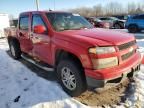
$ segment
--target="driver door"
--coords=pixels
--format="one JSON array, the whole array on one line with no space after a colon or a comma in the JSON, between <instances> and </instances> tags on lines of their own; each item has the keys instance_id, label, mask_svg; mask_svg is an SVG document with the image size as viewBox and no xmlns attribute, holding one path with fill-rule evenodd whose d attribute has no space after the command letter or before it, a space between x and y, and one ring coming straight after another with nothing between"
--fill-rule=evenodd
<instances>
[{"instance_id":1,"label":"driver door","mask_svg":"<svg viewBox=\"0 0 144 108\"><path fill-rule=\"evenodd\" d=\"M45 23L41 14L33 14L32 17L32 30L31 39L33 43L33 56L34 56L40 60L45 62L49 64L50 64L51 54L50 40L50 36L48 34L48 28ZM34 31L34 27L38 25L41 25L45 27L46 29L46 31L45 32L40 34L41 33L35 33Z\"/></svg>"}]
</instances>

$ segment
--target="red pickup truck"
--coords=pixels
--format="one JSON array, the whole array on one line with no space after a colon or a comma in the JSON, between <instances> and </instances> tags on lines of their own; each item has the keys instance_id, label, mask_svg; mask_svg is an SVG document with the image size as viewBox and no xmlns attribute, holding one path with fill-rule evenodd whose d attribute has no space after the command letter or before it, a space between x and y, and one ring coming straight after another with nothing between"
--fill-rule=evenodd
<instances>
[{"instance_id":1,"label":"red pickup truck","mask_svg":"<svg viewBox=\"0 0 144 108\"><path fill-rule=\"evenodd\" d=\"M86 19L77 14L67 13L69 12L44 11L33 11L21 13L19 17L18 26L16 31L16 35L10 35L7 37L10 48L11 54L14 59L19 59L21 56L21 54L26 54L35 60L38 60L47 64L48 64L54 68L60 83L65 91L72 96L78 96L86 90L88 86L96 88L102 88L106 85L110 83L120 83L122 79L127 77L129 78L134 76L136 72L140 70L140 66L141 58L140 54L137 50L138 46L137 46L135 38L132 34L123 33L110 30L94 28Z\"/></svg>"}]
</instances>

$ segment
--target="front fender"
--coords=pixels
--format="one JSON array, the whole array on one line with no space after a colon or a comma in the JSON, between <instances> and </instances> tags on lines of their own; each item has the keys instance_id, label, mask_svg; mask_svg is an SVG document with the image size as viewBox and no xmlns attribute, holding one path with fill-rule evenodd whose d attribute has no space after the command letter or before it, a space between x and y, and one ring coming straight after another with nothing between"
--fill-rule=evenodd
<instances>
[{"instance_id":1,"label":"front fender","mask_svg":"<svg viewBox=\"0 0 144 108\"><path fill-rule=\"evenodd\" d=\"M57 50L63 50L72 54L76 56L81 62L83 67L86 68L92 68L92 63L89 56L87 48L85 48L76 44L75 44L71 42L66 41L58 39L56 39L52 44L52 48L51 46L52 50L51 48L52 53L53 65L55 62L55 55Z\"/></svg>"}]
</instances>

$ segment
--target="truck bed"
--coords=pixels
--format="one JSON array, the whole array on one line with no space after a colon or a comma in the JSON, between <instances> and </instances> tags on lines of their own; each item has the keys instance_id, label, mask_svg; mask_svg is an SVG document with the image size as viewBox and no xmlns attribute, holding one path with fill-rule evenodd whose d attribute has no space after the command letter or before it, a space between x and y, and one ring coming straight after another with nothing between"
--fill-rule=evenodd
<instances>
[{"instance_id":1,"label":"truck bed","mask_svg":"<svg viewBox=\"0 0 144 108\"><path fill-rule=\"evenodd\" d=\"M16 36L16 27L9 27L4 29L4 33L6 37L9 36Z\"/></svg>"}]
</instances>

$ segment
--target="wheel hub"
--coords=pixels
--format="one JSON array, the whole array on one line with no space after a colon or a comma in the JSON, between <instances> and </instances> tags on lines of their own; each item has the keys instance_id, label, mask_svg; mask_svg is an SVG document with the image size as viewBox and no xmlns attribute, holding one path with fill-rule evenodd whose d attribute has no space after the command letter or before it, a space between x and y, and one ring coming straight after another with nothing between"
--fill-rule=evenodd
<instances>
[{"instance_id":1,"label":"wheel hub","mask_svg":"<svg viewBox=\"0 0 144 108\"><path fill-rule=\"evenodd\" d=\"M75 77L73 73L69 68L65 67L63 67L61 71L62 71L61 74L62 81L65 86L66 87L70 90L74 90L76 87L76 81Z\"/></svg>"}]
</instances>

